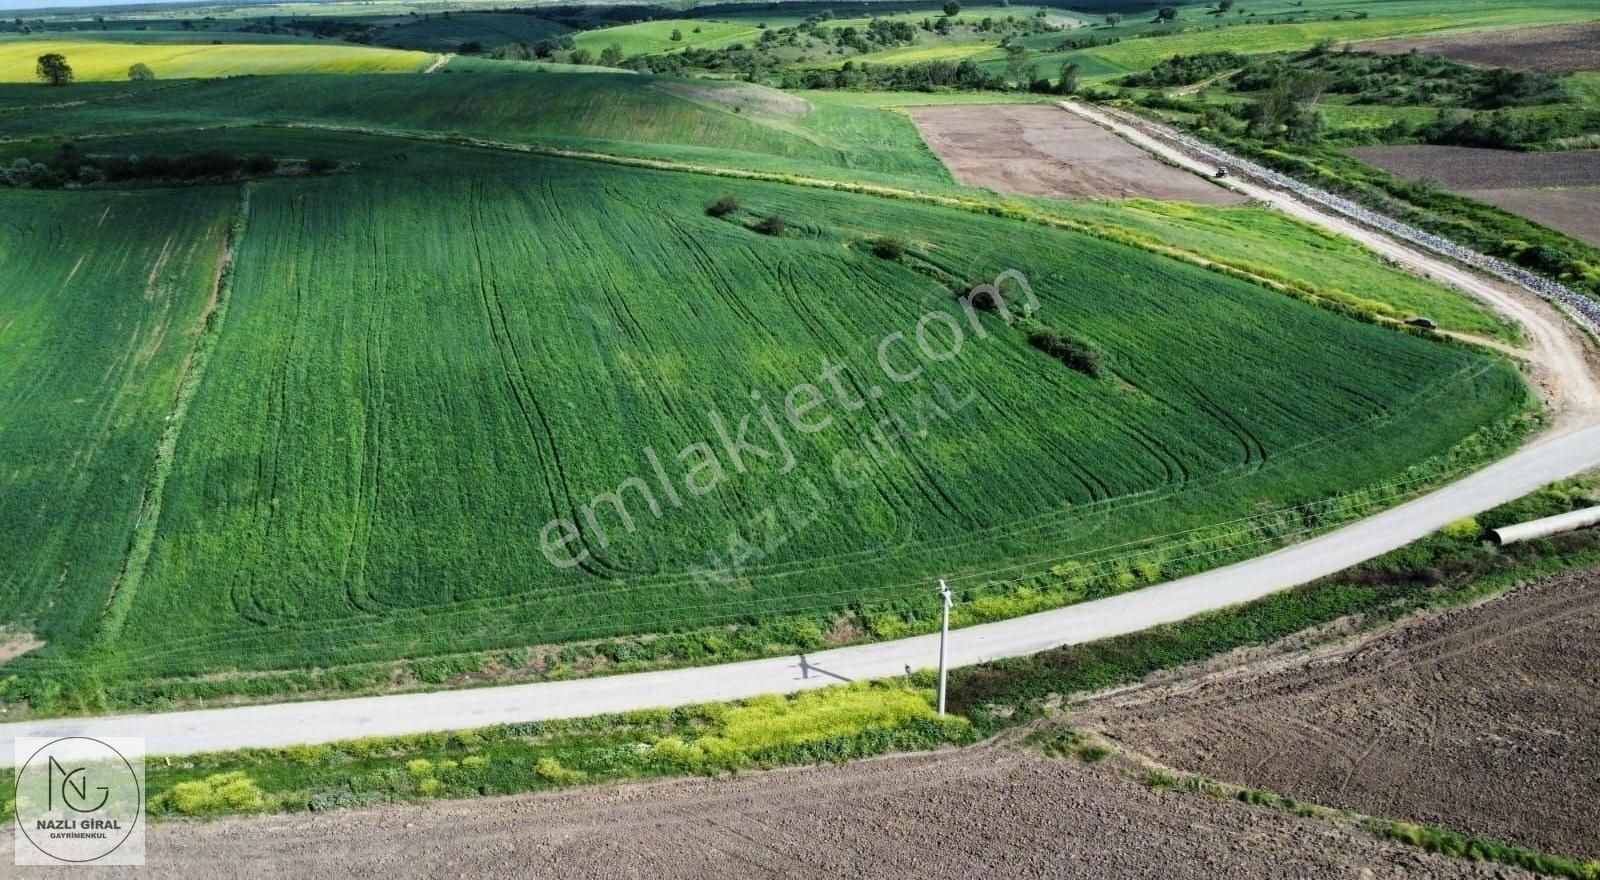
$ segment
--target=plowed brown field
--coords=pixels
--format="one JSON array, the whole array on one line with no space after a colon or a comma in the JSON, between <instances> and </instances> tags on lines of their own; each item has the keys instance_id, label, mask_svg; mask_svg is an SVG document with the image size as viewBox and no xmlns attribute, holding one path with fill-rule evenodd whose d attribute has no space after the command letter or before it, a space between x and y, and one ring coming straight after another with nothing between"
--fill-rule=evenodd
<instances>
[{"instance_id":1,"label":"plowed brown field","mask_svg":"<svg viewBox=\"0 0 1600 880\"><path fill-rule=\"evenodd\" d=\"M1109 699L1077 713L1074 723L1095 729L1161 762L1193 772L1387 818L1428 822L1549 851L1591 858L1600 856L1600 805L1593 796L1600 777L1600 573L1591 570L1538 583L1477 607L1451 612L1391 632L1341 653L1217 674Z\"/></svg>"}]
</instances>

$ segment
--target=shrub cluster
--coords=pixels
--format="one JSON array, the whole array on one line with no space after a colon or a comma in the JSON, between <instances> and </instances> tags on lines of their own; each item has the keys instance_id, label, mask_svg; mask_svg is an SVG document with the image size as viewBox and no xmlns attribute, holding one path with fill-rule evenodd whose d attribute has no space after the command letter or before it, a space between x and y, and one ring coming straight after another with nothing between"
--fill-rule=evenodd
<instances>
[{"instance_id":1,"label":"shrub cluster","mask_svg":"<svg viewBox=\"0 0 1600 880\"><path fill-rule=\"evenodd\" d=\"M906 246L904 241L898 237L887 236L874 239L872 243L872 251L877 257L888 260L898 260L904 253Z\"/></svg>"},{"instance_id":2,"label":"shrub cluster","mask_svg":"<svg viewBox=\"0 0 1600 880\"><path fill-rule=\"evenodd\" d=\"M46 189L74 185L144 181L184 182L262 176L277 173L285 164L272 156L259 154L243 156L223 151L207 151L174 156L156 154L102 157L85 155L71 142L63 144L48 162L40 162L19 158L0 171L0 185ZM338 169L337 161L318 157L305 162L305 170L319 174Z\"/></svg>"},{"instance_id":3,"label":"shrub cluster","mask_svg":"<svg viewBox=\"0 0 1600 880\"><path fill-rule=\"evenodd\" d=\"M1259 92L1269 90L1285 80L1304 78L1315 82L1322 91L1348 97L1350 103L1407 106L1439 106L1487 109L1557 103L1569 98L1559 80L1549 74L1501 68L1483 69L1454 62L1441 56L1414 52L1399 54L1313 51L1297 55L1270 55L1251 60L1230 82L1235 92Z\"/></svg>"},{"instance_id":4,"label":"shrub cluster","mask_svg":"<svg viewBox=\"0 0 1600 880\"><path fill-rule=\"evenodd\" d=\"M1070 368L1092 378L1100 377L1104 369L1104 356L1098 347L1086 341L1066 334L1053 327L1029 320L1021 326L1029 344L1059 361Z\"/></svg>"},{"instance_id":5,"label":"shrub cluster","mask_svg":"<svg viewBox=\"0 0 1600 880\"><path fill-rule=\"evenodd\" d=\"M1169 57L1148 70L1130 74L1123 78L1122 84L1131 87L1162 88L1195 84L1211 78L1228 70L1243 67L1247 62L1246 57L1230 51L1219 51L1187 55L1179 54Z\"/></svg>"},{"instance_id":6,"label":"shrub cluster","mask_svg":"<svg viewBox=\"0 0 1600 880\"><path fill-rule=\"evenodd\" d=\"M780 236L787 230L787 221L781 215L774 213L765 216L758 220L752 227L755 231L771 236Z\"/></svg>"}]
</instances>

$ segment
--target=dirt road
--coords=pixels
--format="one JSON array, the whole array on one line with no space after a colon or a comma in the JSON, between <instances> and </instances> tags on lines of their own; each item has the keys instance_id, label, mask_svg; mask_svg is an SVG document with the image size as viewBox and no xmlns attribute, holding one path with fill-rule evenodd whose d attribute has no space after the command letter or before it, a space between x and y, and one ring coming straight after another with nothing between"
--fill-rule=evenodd
<instances>
[{"instance_id":1,"label":"dirt road","mask_svg":"<svg viewBox=\"0 0 1600 880\"><path fill-rule=\"evenodd\" d=\"M1433 855L1355 831L1244 804L1173 791L1153 791L1113 770L999 747L894 758L829 767L586 789L542 795L192 824L164 824L150 828L144 877L359 878L427 877L698 878L1101 878L1150 877L1204 880L1221 877L1391 878L1523 877L1528 875ZM62 878L121 876L109 869L63 868ZM10 835L3 836L0 863L10 864Z\"/></svg>"},{"instance_id":2,"label":"dirt road","mask_svg":"<svg viewBox=\"0 0 1600 880\"><path fill-rule=\"evenodd\" d=\"M1588 571L1532 585L1486 604L1436 617L1328 655L1312 656L1285 667L1275 662L1112 698L1076 712L1072 723L1102 731L1119 742L1171 766L1320 803L1387 817L1429 822L1563 854L1600 859L1600 805L1593 797L1600 771L1600 571Z\"/></svg>"},{"instance_id":3,"label":"dirt road","mask_svg":"<svg viewBox=\"0 0 1600 880\"><path fill-rule=\"evenodd\" d=\"M1242 194L1280 210L1303 221L1351 238L1403 267L1479 298L1523 327L1529 338L1528 360L1534 371L1534 378L1557 417L1556 434L1600 422L1600 382L1597 378L1595 355L1580 330L1545 301L1510 284L1490 279L1284 192L1235 177L1228 180L1228 185ZM1215 172L1215 162L1192 156L1174 144L1150 135L1132 118L1072 101L1060 105L1069 112L1107 128L1140 147L1203 176Z\"/></svg>"}]
</instances>

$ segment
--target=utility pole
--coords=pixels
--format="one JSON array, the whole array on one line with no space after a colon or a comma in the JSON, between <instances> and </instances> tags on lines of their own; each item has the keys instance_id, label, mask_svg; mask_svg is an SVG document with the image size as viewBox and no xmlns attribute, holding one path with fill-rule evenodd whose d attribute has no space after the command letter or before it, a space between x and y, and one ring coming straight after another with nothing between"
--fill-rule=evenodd
<instances>
[{"instance_id":1,"label":"utility pole","mask_svg":"<svg viewBox=\"0 0 1600 880\"><path fill-rule=\"evenodd\" d=\"M942 620L939 650L938 687L938 712L942 717L946 712L947 649L950 615L952 604L952 594L945 580L940 579L940 593L942 600Z\"/></svg>"}]
</instances>

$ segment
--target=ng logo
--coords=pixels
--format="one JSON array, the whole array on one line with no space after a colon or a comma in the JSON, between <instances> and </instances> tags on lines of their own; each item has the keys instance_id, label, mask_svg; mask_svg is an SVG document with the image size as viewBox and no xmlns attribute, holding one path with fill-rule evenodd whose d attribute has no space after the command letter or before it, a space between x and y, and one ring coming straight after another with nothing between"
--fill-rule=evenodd
<instances>
[{"instance_id":1,"label":"ng logo","mask_svg":"<svg viewBox=\"0 0 1600 880\"><path fill-rule=\"evenodd\" d=\"M15 744L16 788L15 864L22 865L83 864L142 865L144 861L144 834L142 818L144 804L143 739L131 738L100 738L71 736L56 738L18 738Z\"/></svg>"},{"instance_id":2,"label":"ng logo","mask_svg":"<svg viewBox=\"0 0 1600 880\"><path fill-rule=\"evenodd\" d=\"M56 802L55 794L59 785L60 799L67 808L79 813L95 813L106 807L110 797L110 786L101 786L94 790L99 792L99 801L90 805L85 805L89 798L88 788L89 780L87 766L77 766L70 770L62 766L53 755L48 758L48 787L50 794L48 809L53 810Z\"/></svg>"}]
</instances>

